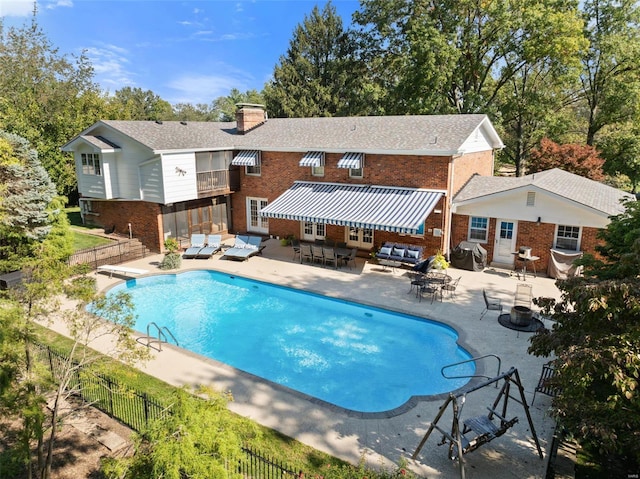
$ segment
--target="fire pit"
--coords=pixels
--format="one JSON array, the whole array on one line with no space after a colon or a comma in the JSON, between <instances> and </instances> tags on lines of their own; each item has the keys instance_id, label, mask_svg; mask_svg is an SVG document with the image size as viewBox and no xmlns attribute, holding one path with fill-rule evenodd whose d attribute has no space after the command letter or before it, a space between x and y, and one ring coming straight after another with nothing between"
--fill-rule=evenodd
<instances>
[{"instance_id":1,"label":"fire pit","mask_svg":"<svg viewBox=\"0 0 640 479\"><path fill-rule=\"evenodd\" d=\"M523 306L515 306L511 309L510 318L510 322L517 326L527 326L531 324L533 316L533 312L530 308Z\"/></svg>"}]
</instances>

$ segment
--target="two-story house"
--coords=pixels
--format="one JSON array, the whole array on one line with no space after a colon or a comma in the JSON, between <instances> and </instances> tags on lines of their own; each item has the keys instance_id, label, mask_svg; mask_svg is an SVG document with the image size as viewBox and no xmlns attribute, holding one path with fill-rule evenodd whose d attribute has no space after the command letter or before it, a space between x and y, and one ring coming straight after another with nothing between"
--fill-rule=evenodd
<instances>
[{"instance_id":1,"label":"two-story house","mask_svg":"<svg viewBox=\"0 0 640 479\"><path fill-rule=\"evenodd\" d=\"M62 147L74 153L84 220L136 236L152 249L160 251L165 237L187 240L194 233L222 233L243 231L280 237L291 235L307 240L328 238L368 251L388 240L423 245L429 254L449 250L452 226L452 198L474 175L493 176L494 152L503 146L487 115L452 115L278 119L270 119L259 105L244 105L238 110L236 122L221 123L207 122L98 121Z\"/></svg>"}]
</instances>

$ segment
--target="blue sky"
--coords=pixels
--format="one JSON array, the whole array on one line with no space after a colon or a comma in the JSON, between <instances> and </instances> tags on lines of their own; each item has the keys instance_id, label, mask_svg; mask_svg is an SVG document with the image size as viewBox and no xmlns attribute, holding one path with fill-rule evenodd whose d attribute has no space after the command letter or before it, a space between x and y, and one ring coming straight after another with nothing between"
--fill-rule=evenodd
<instances>
[{"instance_id":1,"label":"blue sky","mask_svg":"<svg viewBox=\"0 0 640 479\"><path fill-rule=\"evenodd\" d=\"M321 9L326 0L216 0L194 1L164 0L38 0L38 23L54 46L65 54L77 54L85 50L95 68L95 79L105 91L113 92L127 86L151 90L169 102L209 103L218 97L227 95L232 87L244 91L251 89L261 90L281 57L285 55L295 27L303 21L317 3ZM30 21L34 0L0 0L0 13L6 26L21 26ZM351 15L359 6L358 0L332 0L347 29L351 22Z\"/></svg>"}]
</instances>

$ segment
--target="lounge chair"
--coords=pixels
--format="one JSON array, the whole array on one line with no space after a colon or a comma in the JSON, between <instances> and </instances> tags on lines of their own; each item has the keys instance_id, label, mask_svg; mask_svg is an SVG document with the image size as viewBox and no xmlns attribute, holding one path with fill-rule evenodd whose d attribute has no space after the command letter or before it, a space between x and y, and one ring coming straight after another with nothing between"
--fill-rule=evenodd
<instances>
[{"instance_id":1,"label":"lounge chair","mask_svg":"<svg viewBox=\"0 0 640 479\"><path fill-rule=\"evenodd\" d=\"M483 288L483 295L485 304L485 308L480 317L480 321L489 310L502 311L503 307L500 299L488 296L485 290Z\"/></svg>"},{"instance_id":2,"label":"lounge chair","mask_svg":"<svg viewBox=\"0 0 640 479\"><path fill-rule=\"evenodd\" d=\"M233 248L229 249L224 252L223 257L236 260L246 260L252 256L259 254L263 249L261 245L262 238L257 236L237 236L236 241Z\"/></svg>"},{"instance_id":3,"label":"lounge chair","mask_svg":"<svg viewBox=\"0 0 640 479\"><path fill-rule=\"evenodd\" d=\"M222 239L221 235L209 235L207 239L207 245L198 252L195 257L208 259L216 253L221 250L222 246L221 243Z\"/></svg>"},{"instance_id":4,"label":"lounge chair","mask_svg":"<svg viewBox=\"0 0 640 479\"><path fill-rule=\"evenodd\" d=\"M198 254L205 246L206 238L206 234L192 234L191 237L190 246L183 254L183 258L195 258Z\"/></svg>"}]
</instances>

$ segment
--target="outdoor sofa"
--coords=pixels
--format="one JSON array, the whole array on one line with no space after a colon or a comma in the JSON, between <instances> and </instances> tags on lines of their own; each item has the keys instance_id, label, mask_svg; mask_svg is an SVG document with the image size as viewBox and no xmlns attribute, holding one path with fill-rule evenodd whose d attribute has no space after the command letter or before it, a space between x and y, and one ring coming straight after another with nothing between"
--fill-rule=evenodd
<instances>
[{"instance_id":1,"label":"outdoor sofa","mask_svg":"<svg viewBox=\"0 0 640 479\"><path fill-rule=\"evenodd\" d=\"M378 259L390 261L396 261L409 266L414 266L422 260L424 250L422 246L389 242L385 242L376 254L376 258Z\"/></svg>"}]
</instances>

